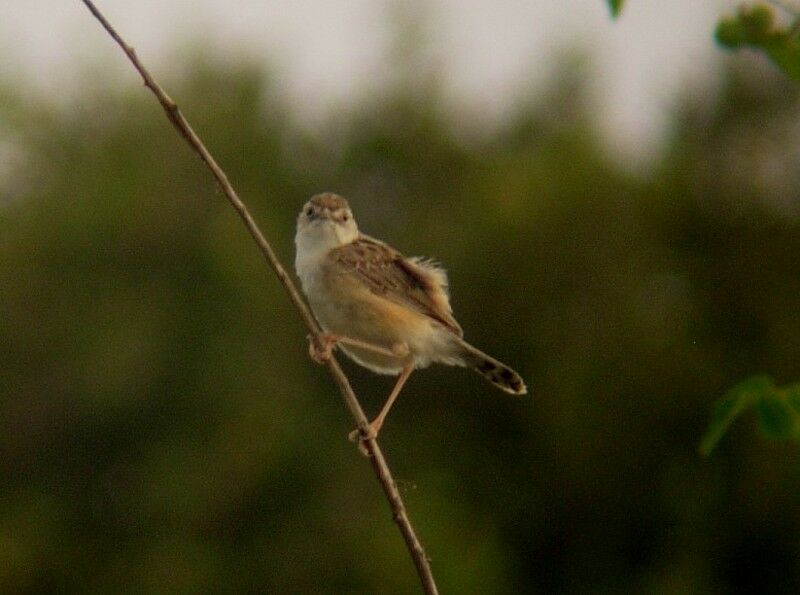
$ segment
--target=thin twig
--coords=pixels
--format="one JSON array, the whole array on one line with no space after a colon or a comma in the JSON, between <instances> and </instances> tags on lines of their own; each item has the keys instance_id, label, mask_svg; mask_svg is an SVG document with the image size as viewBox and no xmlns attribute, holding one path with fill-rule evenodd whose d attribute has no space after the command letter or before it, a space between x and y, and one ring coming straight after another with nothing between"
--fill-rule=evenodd
<instances>
[{"instance_id":1,"label":"thin twig","mask_svg":"<svg viewBox=\"0 0 800 595\"><path fill-rule=\"evenodd\" d=\"M141 76L145 84L153 93L165 111L171 123L212 172L216 182L240 217L284 288L306 326L315 339L320 335L321 329L267 240L258 227L247 208L231 185L225 173L218 164L173 101L153 78L138 58L133 48L125 42L91 0L81 0L122 49ZM346 376L333 356L328 362L327 366L356 424L361 436L361 441L365 448L391 508L393 518L399 527L415 565L425 593L433 595L438 593L428 559L411 523L395 481L376 439L370 433L368 420Z\"/></svg>"}]
</instances>

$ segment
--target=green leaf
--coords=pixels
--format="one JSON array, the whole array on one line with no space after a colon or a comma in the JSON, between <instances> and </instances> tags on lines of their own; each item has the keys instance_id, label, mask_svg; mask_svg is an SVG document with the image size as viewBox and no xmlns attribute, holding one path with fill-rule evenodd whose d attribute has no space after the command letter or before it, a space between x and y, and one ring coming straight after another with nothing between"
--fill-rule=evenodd
<instances>
[{"instance_id":1,"label":"green leaf","mask_svg":"<svg viewBox=\"0 0 800 595\"><path fill-rule=\"evenodd\" d=\"M717 404L714 410L710 424L701 442L700 451L704 456L708 456L718 443L736 418L753 405L763 396L774 390L774 384L769 376L759 375L745 380L730 390Z\"/></svg>"},{"instance_id":2,"label":"green leaf","mask_svg":"<svg viewBox=\"0 0 800 595\"><path fill-rule=\"evenodd\" d=\"M789 77L800 82L800 40L796 25L784 30L776 26L772 9L764 5L757 5L753 7L742 6L734 17L724 18L718 23L715 34L719 44L730 49L735 49L747 46L763 51Z\"/></svg>"},{"instance_id":3,"label":"green leaf","mask_svg":"<svg viewBox=\"0 0 800 595\"><path fill-rule=\"evenodd\" d=\"M792 409L780 393L765 396L760 399L757 405L757 410L760 427L766 436L775 439L784 439L790 437L793 431L795 420L795 415Z\"/></svg>"},{"instance_id":4,"label":"green leaf","mask_svg":"<svg viewBox=\"0 0 800 595\"><path fill-rule=\"evenodd\" d=\"M618 17L621 12L622 8L623 8L624 0L607 0L611 11L612 17L614 18Z\"/></svg>"}]
</instances>

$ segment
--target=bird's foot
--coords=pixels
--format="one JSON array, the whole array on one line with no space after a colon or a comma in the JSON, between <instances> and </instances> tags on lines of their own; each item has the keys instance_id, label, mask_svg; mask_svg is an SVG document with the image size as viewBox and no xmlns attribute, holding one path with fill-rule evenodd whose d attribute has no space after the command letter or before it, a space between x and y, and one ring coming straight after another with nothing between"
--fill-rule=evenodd
<instances>
[{"instance_id":1,"label":"bird's foot","mask_svg":"<svg viewBox=\"0 0 800 595\"><path fill-rule=\"evenodd\" d=\"M309 355L317 364L326 364L332 357L333 348L339 339L331 334L323 333L314 335L308 335L309 345Z\"/></svg>"},{"instance_id":2,"label":"bird's foot","mask_svg":"<svg viewBox=\"0 0 800 595\"><path fill-rule=\"evenodd\" d=\"M370 455L369 451L364 443L368 440L377 438L378 433L382 424L377 424L378 419L369 424L366 435L358 428L349 433L348 437L349 441L353 442L358 444L359 451L365 456L369 457Z\"/></svg>"}]
</instances>

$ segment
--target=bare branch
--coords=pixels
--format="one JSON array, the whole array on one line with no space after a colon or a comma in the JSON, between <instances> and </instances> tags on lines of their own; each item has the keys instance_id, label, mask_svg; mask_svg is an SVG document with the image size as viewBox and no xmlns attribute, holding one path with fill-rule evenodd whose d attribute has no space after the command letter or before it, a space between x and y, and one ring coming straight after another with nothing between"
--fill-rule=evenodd
<instances>
[{"instance_id":1,"label":"bare branch","mask_svg":"<svg viewBox=\"0 0 800 595\"><path fill-rule=\"evenodd\" d=\"M177 105L158 84L139 60L133 48L125 42L91 0L82 0L97 20L122 49L141 76L145 84L157 98L171 123L212 172L216 182L241 219L284 288L307 328L315 338L321 333L321 329L267 240L258 227L247 208L231 185L225 173L218 164L180 111ZM393 518L399 527L415 565L425 593L432 595L438 593L428 559L411 523L395 481L376 439L370 435L368 420L346 376L333 356L326 364L358 428L364 446L391 508Z\"/></svg>"}]
</instances>

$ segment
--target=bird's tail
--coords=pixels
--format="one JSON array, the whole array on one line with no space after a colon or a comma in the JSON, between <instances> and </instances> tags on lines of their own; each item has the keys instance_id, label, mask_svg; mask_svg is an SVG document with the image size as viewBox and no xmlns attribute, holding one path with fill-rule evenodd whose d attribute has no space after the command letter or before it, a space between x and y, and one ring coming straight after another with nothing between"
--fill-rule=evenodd
<instances>
[{"instance_id":1,"label":"bird's tail","mask_svg":"<svg viewBox=\"0 0 800 595\"><path fill-rule=\"evenodd\" d=\"M527 388L522 378L518 373L502 363L462 340L459 341L463 350L462 357L465 365L472 368L494 385L505 392L516 395L523 395L528 393Z\"/></svg>"}]
</instances>

